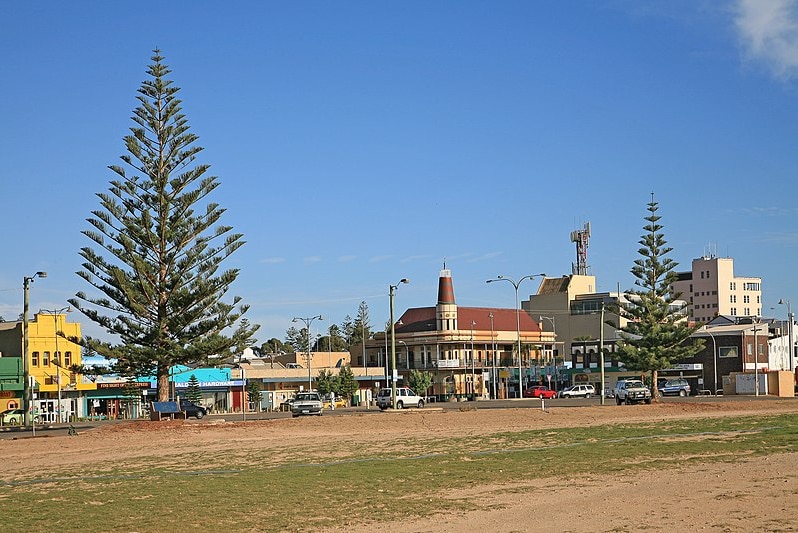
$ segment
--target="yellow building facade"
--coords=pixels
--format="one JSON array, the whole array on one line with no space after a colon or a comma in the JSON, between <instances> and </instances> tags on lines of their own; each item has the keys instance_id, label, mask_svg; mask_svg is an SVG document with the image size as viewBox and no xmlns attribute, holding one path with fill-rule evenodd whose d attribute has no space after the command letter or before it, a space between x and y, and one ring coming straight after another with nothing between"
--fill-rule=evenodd
<instances>
[{"instance_id":1,"label":"yellow building facade","mask_svg":"<svg viewBox=\"0 0 798 533\"><path fill-rule=\"evenodd\" d=\"M39 312L28 322L28 336L29 344L28 365L29 375L34 379L33 402L34 408L42 422L68 421L73 417L82 416L85 402L82 392L96 389L96 384L82 375L69 370L71 366L82 364L82 353L80 345L69 340L69 338L81 339L81 324L76 322L68 322L66 313L53 313ZM22 320L0 324L0 353L4 357L22 357L23 347L23 331ZM0 410L22 406L21 394L15 394L14 397L0 397Z\"/></svg>"}]
</instances>

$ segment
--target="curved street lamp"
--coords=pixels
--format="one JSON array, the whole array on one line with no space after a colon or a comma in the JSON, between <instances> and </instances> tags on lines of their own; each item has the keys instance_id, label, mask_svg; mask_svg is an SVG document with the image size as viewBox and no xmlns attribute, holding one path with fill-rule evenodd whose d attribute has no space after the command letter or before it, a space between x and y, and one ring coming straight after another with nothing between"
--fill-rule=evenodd
<instances>
[{"instance_id":1,"label":"curved street lamp","mask_svg":"<svg viewBox=\"0 0 798 533\"><path fill-rule=\"evenodd\" d=\"M711 337L713 348L713 355L714 377L713 388L714 386L713 394L717 397L718 385L718 372L717 347L716 340L714 336L709 329L706 324L700 328Z\"/></svg>"},{"instance_id":2,"label":"curved street lamp","mask_svg":"<svg viewBox=\"0 0 798 533\"><path fill-rule=\"evenodd\" d=\"M536 277L546 277L545 273L530 275L524 276L517 280L517 281L511 278L499 275L494 279L487 280L486 283L489 283L497 281L506 281L512 284L515 290L515 301L517 330L517 346L518 358L519 378L518 376L519 384L518 397L522 398L522 361L521 348L520 325L520 309L518 295L518 290L521 283L527 279L532 279Z\"/></svg>"},{"instance_id":3,"label":"curved street lamp","mask_svg":"<svg viewBox=\"0 0 798 533\"><path fill-rule=\"evenodd\" d=\"M394 294L399 285L403 283L407 284L410 281L406 278L402 278L396 285L389 285L390 322L391 336L391 367L392 374L391 379L392 401L392 408L396 410L396 376L397 378L396 365L395 326L394 319Z\"/></svg>"},{"instance_id":4,"label":"curved street lamp","mask_svg":"<svg viewBox=\"0 0 798 533\"><path fill-rule=\"evenodd\" d=\"M312 390L312 380L311 367L312 363L311 346L312 340L310 328L311 324L314 320L323 320L322 315L315 315L317 316L303 318L301 317L293 317L292 322L302 321L306 325L307 345L308 377L308 391Z\"/></svg>"},{"instance_id":5,"label":"curved street lamp","mask_svg":"<svg viewBox=\"0 0 798 533\"><path fill-rule=\"evenodd\" d=\"M30 386L29 363L29 329L28 325L29 299L29 287L36 277L43 278L47 278L47 272L40 271L31 276L25 276L23 282L23 367L23 393L22 404L24 413L24 425L31 425L35 435L35 425L33 424L32 407L32 392L33 388Z\"/></svg>"}]
</instances>

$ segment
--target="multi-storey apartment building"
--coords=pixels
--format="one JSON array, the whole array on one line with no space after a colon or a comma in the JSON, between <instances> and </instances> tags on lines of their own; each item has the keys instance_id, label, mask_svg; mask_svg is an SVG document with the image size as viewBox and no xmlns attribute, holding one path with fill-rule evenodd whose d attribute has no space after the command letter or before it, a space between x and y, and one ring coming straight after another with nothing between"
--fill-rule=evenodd
<instances>
[{"instance_id":1,"label":"multi-storey apartment building","mask_svg":"<svg viewBox=\"0 0 798 533\"><path fill-rule=\"evenodd\" d=\"M673 292L681 294L680 298L688 302L687 312L690 322L708 323L717 315L738 316L761 316L761 277L738 277L734 275L734 263L732 258L721 258L710 255L692 260L692 271L678 273L678 279L672 286Z\"/></svg>"}]
</instances>

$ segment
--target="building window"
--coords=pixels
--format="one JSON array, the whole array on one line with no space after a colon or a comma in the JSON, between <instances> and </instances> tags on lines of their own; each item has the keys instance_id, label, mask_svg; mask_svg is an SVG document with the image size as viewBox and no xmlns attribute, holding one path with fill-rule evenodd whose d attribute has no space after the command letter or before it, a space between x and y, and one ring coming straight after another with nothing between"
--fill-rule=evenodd
<instances>
[{"instance_id":1,"label":"building window","mask_svg":"<svg viewBox=\"0 0 798 533\"><path fill-rule=\"evenodd\" d=\"M744 308L744 316L751 316L750 313L750 308Z\"/></svg>"},{"instance_id":2,"label":"building window","mask_svg":"<svg viewBox=\"0 0 798 533\"><path fill-rule=\"evenodd\" d=\"M704 271L701 271L700 277L702 278L700 279L704 279L705 275L704 277Z\"/></svg>"},{"instance_id":3,"label":"building window","mask_svg":"<svg viewBox=\"0 0 798 533\"><path fill-rule=\"evenodd\" d=\"M730 310L731 317L732 316L736 316L737 314L737 312L736 307L732 307Z\"/></svg>"},{"instance_id":4,"label":"building window","mask_svg":"<svg viewBox=\"0 0 798 533\"><path fill-rule=\"evenodd\" d=\"M36 352L32 352L31 357L32 355L32 366L38 367L39 365L39 352L35 351Z\"/></svg>"},{"instance_id":5,"label":"building window","mask_svg":"<svg viewBox=\"0 0 798 533\"><path fill-rule=\"evenodd\" d=\"M49 366L50 362L50 352L48 351L44 351L46 352L43 352L42 362L42 366Z\"/></svg>"},{"instance_id":6,"label":"building window","mask_svg":"<svg viewBox=\"0 0 798 533\"><path fill-rule=\"evenodd\" d=\"M71 351L66 351L64 354L64 366L67 367L71 366Z\"/></svg>"},{"instance_id":7,"label":"building window","mask_svg":"<svg viewBox=\"0 0 798 533\"><path fill-rule=\"evenodd\" d=\"M750 303L750 296L748 295L744 295L743 298L743 303Z\"/></svg>"},{"instance_id":8,"label":"building window","mask_svg":"<svg viewBox=\"0 0 798 533\"><path fill-rule=\"evenodd\" d=\"M718 356L721 358L738 358L738 350L737 346L721 346L718 350Z\"/></svg>"},{"instance_id":9,"label":"building window","mask_svg":"<svg viewBox=\"0 0 798 533\"><path fill-rule=\"evenodd\" d=\"M736 291L736 282L730 282L730 290L734 291L735 289Z\"/></svg>"},{"instance_id":10,"label":"building window","mask_svg":"<svg viewBox=\"0 0 798 533\"><path fill-rule=\"evenodd\" d=\"M709 279L710 277L710 271L706 271L706 278Z\"/></svg>"}]
</instances>

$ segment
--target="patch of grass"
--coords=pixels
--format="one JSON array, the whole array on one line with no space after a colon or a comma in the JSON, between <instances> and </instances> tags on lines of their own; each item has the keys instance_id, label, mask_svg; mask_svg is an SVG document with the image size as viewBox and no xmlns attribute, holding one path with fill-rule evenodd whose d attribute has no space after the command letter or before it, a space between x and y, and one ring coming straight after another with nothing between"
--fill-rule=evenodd
<instances>
[{"instance_id":1,"label":"patch of grass","mask_svg":"<svg viewBox=\"0 0 798 533\"><path fill-rule=\"evenodd\" d=\"M445 511L469 511L485 504L455 495L451 490L505 482L508 491L524 491L535 479L547 477L571 477L733 460L745 455L757 456L798 450L798 417L786 416L697 419L656 424L620 425L507 432L472 437L404 439L378 449L326 446L323 454L312 445L287 455L240 453L234 450L203 452L201 464L189 453L166 458L146 458L108 468L49 472L47 478L31 478L22 482L0 482L0 510L5 530L160 531L172 529L306 531L363 522L419 517Z\"/></svg>"}]
</instances>

